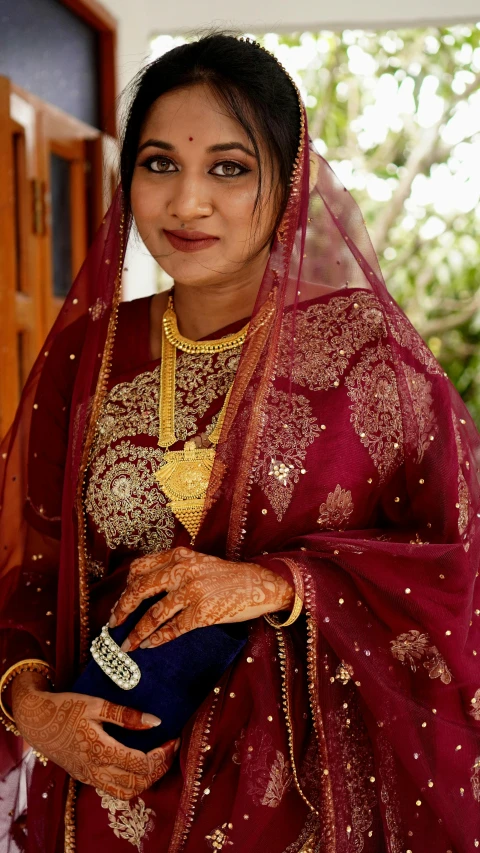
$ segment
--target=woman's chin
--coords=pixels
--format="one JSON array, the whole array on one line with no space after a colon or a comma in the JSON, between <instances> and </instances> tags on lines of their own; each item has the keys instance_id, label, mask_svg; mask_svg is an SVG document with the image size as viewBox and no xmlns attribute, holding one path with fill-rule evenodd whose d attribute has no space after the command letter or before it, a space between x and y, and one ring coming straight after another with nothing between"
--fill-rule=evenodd
<instances>
[{"instance_id":1,"label":"woman's chin","mask_svg":"<svg viewBox=\"0 0 480 853\"><path fill-rule=\"evenodd\" d=\"M178 284L189 286L198 286L213 285L223 282L230 271L226 269L224 264L221 259L206 259L202 262L191 257L181 258L169 259L167 263L161 263L160 265L164 271Z\"/></svg>"}]
</instances>

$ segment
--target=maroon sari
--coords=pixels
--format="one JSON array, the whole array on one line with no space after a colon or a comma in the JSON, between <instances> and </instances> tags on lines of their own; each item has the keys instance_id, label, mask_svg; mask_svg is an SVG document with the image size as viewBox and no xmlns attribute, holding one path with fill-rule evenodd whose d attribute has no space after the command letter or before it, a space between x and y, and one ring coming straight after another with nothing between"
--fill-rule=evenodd
<instances>
[{"instance_id":1,"label":"maroon sari","mask_svg":"<svg viewBox=\"0 0 480 853\"><path fill-rule=\"evenodd\" d=\"M309 191L309 146L303 144L285 215L274 242L238 366L186 364L179 408L186 437L206 428L221 408L232 370L235 378L210 483L206 513L194 546L198 551L285 569L285 560L294 562L305 583L305 608L293 627L277 632L260 619L251 624L246 648L184 730L179 759L165 778L128 805L66 780L64 772L51 765L35 770L29 801L29 851L152 850L173 853L229 848L256 853L469 851L480 845L480 677L476 653L480 647L478 434L463 404L431 354L387 292L358 208L322 159L311 154L318 175ZM187 542L186 532L169 516L149 474L160 464L155 418L158 383L147 351L148 301L118 307L122 248L119 194L30 378L16 422L4 445L1 612L6 664L34 653L57 665L57 689L67 689L87 657L89 636L97 632L123 584L129 557Z\"/></svg>"}]
</instances>

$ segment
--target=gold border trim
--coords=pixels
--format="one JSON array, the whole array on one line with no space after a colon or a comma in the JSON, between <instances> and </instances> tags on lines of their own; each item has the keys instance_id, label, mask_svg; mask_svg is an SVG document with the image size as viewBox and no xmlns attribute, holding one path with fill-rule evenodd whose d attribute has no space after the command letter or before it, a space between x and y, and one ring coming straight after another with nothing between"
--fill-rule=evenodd
<instances>
[{"instance_id":1,"label":"gold border trim","mask_svg":"<svg viewBox=\"0 0 480 853\"><path fill-rule=\"evenodd\" d=\"M187 841L193 822L199 796L204 764L212 722L220 694L216 693L212 701L204 710L199 712L190 737L190 742L185 764L186 768L186 774L171 838L168 853L180 853Z\"/></svg>"}]
</instances>

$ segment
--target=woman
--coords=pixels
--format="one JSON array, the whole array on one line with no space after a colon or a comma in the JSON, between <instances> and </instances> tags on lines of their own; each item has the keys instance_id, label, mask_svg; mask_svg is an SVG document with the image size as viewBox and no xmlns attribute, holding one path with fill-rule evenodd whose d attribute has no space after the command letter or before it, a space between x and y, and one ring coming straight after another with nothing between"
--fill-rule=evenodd
<instances>
[{"instance_id":1,"label":"woman","mask_svg":"<svg viewBox=\"0 0 480 853\"><path fill-rule=\"evenodd\" d=\"M28 851L190 851L229 849L274 853L471 851L480 845L480 679L476 657L479 641L477 432L464 406L433 357L388 294L358 208L309 143L304 109L294 84L275 59L255 43L215 34L174 50L144 70L136 83L121 152L122 186L27 384L17 419L4 445L3 578L4 708L12 726L46 759L35 766L28 807ZM119 626L142 602L161 592L168 593L139 620L123 645L127 651L157 647L202 626L246 622L248 642L183 730L181 737L145 753L122 746L103 730L103 721L142 730L159 724L156 718L119 705L70 691L101 625ZM173 292L118 306L120 275L131 216L150 253L175 281ZM21 467L25 434L29 434L28 458Z\"/></svg>"}]
</instances>

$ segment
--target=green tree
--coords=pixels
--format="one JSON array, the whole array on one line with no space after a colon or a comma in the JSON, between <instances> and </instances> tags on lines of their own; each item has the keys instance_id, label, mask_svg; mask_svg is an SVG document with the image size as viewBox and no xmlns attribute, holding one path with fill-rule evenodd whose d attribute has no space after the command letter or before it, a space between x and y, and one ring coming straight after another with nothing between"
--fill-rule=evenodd
<instances>
[{"instance_id":1,"label":"green tree","mask_svg":"<svg viewBox=\"0 0 480 853\"><path fill-rule=\"evenodd\" d=\"M311 137L359 203L377 251L388 286L454 382L480 426L480 23L465 26L380 31L346 30L340 33L325 31L312 33L252 35L282 61L299 85L307 107ZM162 36L159 53L183 40Z\"/></svg>"}]
</instances>

